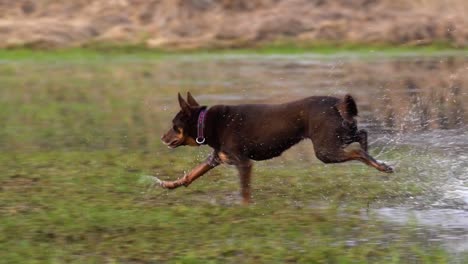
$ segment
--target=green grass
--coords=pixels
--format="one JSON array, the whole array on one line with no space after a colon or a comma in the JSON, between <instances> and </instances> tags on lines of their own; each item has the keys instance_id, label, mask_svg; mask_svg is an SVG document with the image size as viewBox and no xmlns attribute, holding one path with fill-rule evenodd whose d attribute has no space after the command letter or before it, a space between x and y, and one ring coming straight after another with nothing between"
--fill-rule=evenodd
<instances>
[{"instance_id":1,"label":"green grass","mask_svg":"<svg viewBox=\"0 0 468 264\"><path fill-rule=\"evenodd\" d=\"M391 226L375 219L370 212L368 221L362 218L368 205L377 199L391 199L417 194L420 190L409 186L406 176L396 175L386 179L372 170L359 165L337 166L310 165L306 166L290 166L286 168L259 165L255 172L253 194L256 203L248 208L238 205L238 181L234 171L224 167L217 168L188 188L168 191L141 184L141 176L147 174L174 179L196 163L183 154L162 155L134 152L95 151L91 152L55 151L35 153L0 154L2 167L0 200L1 204L0 248L7 249L1 253L1 263L69 263L136 262L166 261L177 263L270 263L274 262L327 263L403 263L411 260L421 263L446 263L450 257L442 249L423 240L410 227L388 232Z\"/></svg>"},{"instance_id":2,"label":"green grass","mask_svg":"<svg viewBox=\"0 0 468 264\"><path fill-rule=\"evenodd\" d=\"M0 87L0 238L0 263L297 263L447 263L452 257L439 243L426 240L429 230L404 225L396 226L375 217L371 209L379 206L399 204L409 197L423 194L433 182L427 175L422 176L411 164L428 161L407 148L388 149L378 158L401 161L398 173L387 176L357 162L326 166L313 158L312 146L305 142L285 153L282 157L255 165L253 183L254 204L248 208L239 205L237 173L231 167L220 166L188 187L169 192L143 184L144 175L155 175L164 179L175 179L200 162L209 153L207 148L182 148L170 151L160 143L159 136L169 126L172 115L177 111L176 92L190 90L197 95L230 94L220 83L227 83L237 78L237 72L226 74L221 61L203 64L159 59L161 54L144 51L129 54L116 51L103 53L93 50L78 49L60 51L2 50L0 54ZM203 102L210 105L218 101L207 97ZM256 82L269 77L260 75L254 77ZM248 95L265 91L258 87Z\"/></svg>"},{"instance_id":3,"label":"green grass","mask_svg":"<svg viewBox=\"0 0 468 264\"><path fill-rule=\"evenodd\" d=\"M448 54L458 54L467 55L467 49L454 47L444 43L436 43L428 45L418 46L395 46L384 44L367 45L348 43L344 44L338 43L298 43L279 41L281 42L260 44L255 47L241 48L206 48L190 50L151 49L144 46L134 45L92 45L82 48L66 48L51 50L47 50L24 48L0 49L0 60L88 60L105 60L109 58L129 58L136 57L148 59L158 59L175 56L191 56L252 55L256 54L261 55L276 55L281 54L286 55L305 54L328 55L343 55L347 54L360 57L379 56L417 55L422 56Z\"/></svg>"},{"instance_id":4,"label":"green grass","mask_svg":"<svg viewBox=\"0 0 468 264\"><path fill-rule=\"evenodd\" d=\"M385 55L393 56L391 55L406 54L427 55L448 52L465 52L468 50L464 48L457 48L444 43L436 43L428 45L418 46L414 46L379 44L374 44L344 43L306 43L284 42L280 41L275 43L269 43L261 45L255 48L234 50L231 52L240 52L266 54L294 54L313 53L327 55L349 53L360 56Z\"/></svg>"}]
</instances>

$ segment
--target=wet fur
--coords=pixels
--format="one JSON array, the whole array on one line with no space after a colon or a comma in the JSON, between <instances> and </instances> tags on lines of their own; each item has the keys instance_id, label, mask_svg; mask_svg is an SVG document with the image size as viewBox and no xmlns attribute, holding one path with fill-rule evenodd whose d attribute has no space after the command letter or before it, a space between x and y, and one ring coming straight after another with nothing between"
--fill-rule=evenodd
<instances>
[{"instance_id":1,"label":"wet fur","mask_svg":"<svg viewBox=\"0 0 468 264\"><path fill-rule=\"evenodd\" d=\"M172 182L164 182L160 185L166 188L175 188L182 185L186 186L207 171L221 163L234 165L239 169L244 202L250 202L250 176L252 164L251 160L257 161L270 159L280 155L292 146L305 139L312 139L317 158L325 163L337 163L352 160L358 160L385 172L393 172L390 167L373 159L367 152L367 131L358 129L355 118L358 114L357 104L350 95L346 95L343 99L327 96L314 96L282 104L252 104L230 105L217 105L207 108L205 120L205 130L206 144L213 148L213 152L207 160L181 180ZM179 102L181 110L173 120L173 126L161 139L171 147L177 147L181 145L193 145L194 140L197 136L197 123L199 112L206 108L199 105L189 92L187 102L179 95ZM173 143L176 138L183 139Z\"/></svg>"}]
</instances>

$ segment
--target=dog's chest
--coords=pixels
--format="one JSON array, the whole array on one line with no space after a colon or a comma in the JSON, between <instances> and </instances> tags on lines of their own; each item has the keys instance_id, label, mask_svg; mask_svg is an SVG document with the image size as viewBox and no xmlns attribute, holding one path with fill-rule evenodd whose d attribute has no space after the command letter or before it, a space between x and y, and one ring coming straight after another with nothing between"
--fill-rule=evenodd
<instances>
[{"instance_id":1,"label":"dog's chest","mask_svg":"<svg viewBox=\"0 0 468 264\"><path fill-rule=\"evenodd\" d=\"M222 151L219 151L217 154L218 161L221 163L230 165L234 165L238 163L239 161L239 159L235 156Z\"/></svg>"}]
</instances>

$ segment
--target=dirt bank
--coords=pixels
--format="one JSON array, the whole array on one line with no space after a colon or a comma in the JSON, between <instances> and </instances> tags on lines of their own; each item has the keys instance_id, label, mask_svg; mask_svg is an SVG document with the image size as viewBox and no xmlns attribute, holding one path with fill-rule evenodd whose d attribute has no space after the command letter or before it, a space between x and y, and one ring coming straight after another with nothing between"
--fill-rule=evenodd
<instances>
[{"instance_id":1,"label":"dirt bank","mask_svg":"<svg viewBox=\"0 0 468 264\"><path fill-rule=\"evenodd\" d=\"M280 40L287 41L296 40L315 43L319 42L377 44L420 45L441 42L460 47L468 47L468 3L464 0L417 0L413 1L395 0L220 0L72 0L65 1L48 0L0 0L0 47L30 46L35 47L54 47L81 46L96 43L141 44L152 47L187 48L214 47L243 47Z\"/></svg>"}]
</instances>

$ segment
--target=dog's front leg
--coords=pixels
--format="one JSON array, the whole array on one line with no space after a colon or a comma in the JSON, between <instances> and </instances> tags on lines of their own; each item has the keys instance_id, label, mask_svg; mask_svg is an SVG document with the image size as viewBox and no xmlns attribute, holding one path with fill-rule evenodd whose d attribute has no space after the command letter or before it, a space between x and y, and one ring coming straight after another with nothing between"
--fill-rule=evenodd
<instances>
[{"instance_id":1,"label":"dog's front leg","mask_svg":"<svg viewBox=\"0 0 468 264\"><path fill-rule=\"evenodd\" d=\"M220 163L216 157L215 154L212 154L202 163L193 169L187 174L182 178L174 181L160 181L160 186L167 189L174 189L183 186L187 187L189 185L195 180L206 173L207 172L220 164Z\"/></svg>"},{"instance_id":2,"label":"dog's front leg","mask_svg":"<svg viewBox=\"0 0 468 264\"><path fill-rule=\"evenodd\" d=\"M253 165L251 161L246 161L240 163L236 165L237 168L239 173L241 189L242 202L245 206L251 203L251 175L252 167Z\"/></svg>"}]
</instances>

